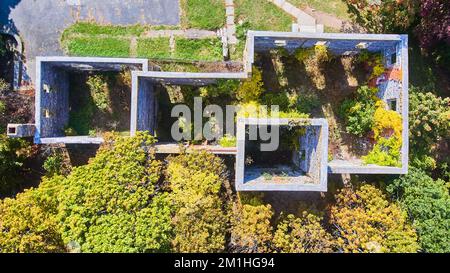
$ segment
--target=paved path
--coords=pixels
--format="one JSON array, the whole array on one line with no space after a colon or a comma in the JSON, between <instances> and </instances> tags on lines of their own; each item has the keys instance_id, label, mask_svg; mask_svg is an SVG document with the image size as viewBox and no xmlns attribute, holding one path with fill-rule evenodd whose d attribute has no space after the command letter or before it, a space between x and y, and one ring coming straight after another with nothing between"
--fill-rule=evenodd
<instances>
[{"instance_id":1,"label":"paved path","mask_svg":"<svg viewBox=\"0 0 450 273\"><path fill-rule=\"evenodd\" d=\"M28 74L34 79L34 60L36 56L45 55L63 55L59 42L60 36L63 30L78 20L87 20L91 19L101 23L120 24L136 24L138 23L156 25L175 25L179 24L179 0L0 0L0 28L9 29L21 35L25 48L25 56L27 60Z\"/></svg>"},{"instance_id":2,"label":"paved path","mask_svg":"<svg viewBox=\"0 0 450 273\"><path fill-rule=\"evenodd\" d=\"M344 20L337 17L337 16L313 9L309 7L307 7L303 10L308 14L316 19L318 24L323 24L323 25L334 29L342 32L351 33L363 33L364 29L349 21Z\"/></svg>"}]
</instances>

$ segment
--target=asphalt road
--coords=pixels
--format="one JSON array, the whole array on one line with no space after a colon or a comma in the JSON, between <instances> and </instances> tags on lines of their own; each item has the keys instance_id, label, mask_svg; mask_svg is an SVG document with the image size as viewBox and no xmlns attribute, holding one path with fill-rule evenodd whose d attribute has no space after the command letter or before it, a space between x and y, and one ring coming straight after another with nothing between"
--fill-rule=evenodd
<instances>
[{"instance_id":1,"label":"asphalt road","mask_svg":"<svg viewBox=\"0 0 450 273\"><path fill-rule=\"evenodd\" d=\"M78 20L85 20L92 19L101 23L120 24L124 25L141 23L155 25L177 25L179 22L179 0L0 0L0 28L7 29L20 35L24 43L25 51L25 55L27 62L28 74L34 79L34 60L36 56L48 56L63 55L59 42L60 36L63 30Z\"/></svg>"}]
</instances>

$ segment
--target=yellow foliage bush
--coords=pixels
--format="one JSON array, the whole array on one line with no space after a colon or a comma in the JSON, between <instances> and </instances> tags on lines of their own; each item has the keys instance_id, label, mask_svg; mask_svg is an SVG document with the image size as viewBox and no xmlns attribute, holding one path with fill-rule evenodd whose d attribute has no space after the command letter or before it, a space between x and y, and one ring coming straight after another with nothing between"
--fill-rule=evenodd
<instances>
[{"instance_id":1,"label":"yellow foliage bush","mask_svg":"<svg viewBox=\"0 0 450 273\"><path fill-rule=\"evenodd\" d=\"M175 236L172 242L175 252L220 252L224 250L225 246L225 236L228 225L228 213L224 208L225 201L221 194L222 183L226 182L226 168L221 159L209 153L203 151L194 153L182 154L176 157L172 157L168 159L169 163L167 167L167 178L169 186L172 191L170 195L174 208L174 215L173 219L174 231Z\"/></svg>"},{"instance_id":2,"label":"yellow foliage bush","mask_svg":"<svg viewBox=\"0 0 450 273\"><path fill-rule=\"evenodd\" d=\"M237 89L237 93L236 95L237 99L241 102L246 103L253 101L258 101L263 93L264 91L263 85L264 85L262 78L262 73L257 67L253 67L252 74L252 78L248 79L241 83L240 87Z\"/></svg>"},{"instance_id":3,"label":"yellow foliage bush","mask_svg":"<svg viewBox=\"0 0 450 273\"><path fill-rule=\"evenodd\" d=\"M310 214L305 211L299 219L293 215L288 215L282 222L278 224L273 241L274 246L278 252L289 253L329 253L333 251L333 246L334 244L332 236L321 226L321 219L313 214Z\"/></svg>"},{"instance_id":4,"label":"yellow foliage bush","mask_svg":"<svg viewBox=\"0 0 450 273\"><path fill-rule=\"evenodd\" d=\"M390 110L385 110L385 103L381 100L376 103L377 108L374 115L374 128L373 128L375 139L379 139L380 136L388 130L393 130L393 136L397 137L401 142L402 136L402 117L398 112Z\"/></svg>"},{"instance_id":5,"label":"yellow foliage bush","mask_svg":"<svg viewBox=\"0 0 450 273\"><path fill-rule=\"evenodd\" d=\"M273 216L272 206L268 205L257 205L243 204L240 211L235 214L233 221L231 233L231 241L232 249L237 252L254 253L263 253L271 251L270 244L273 238L271 220Z\"/></svg>"},{"instance_id":6,"label":"yellow foliage bush","mask_svg":"<svg viewBox=\"0 0 450 273\"><path fill-rule=\"evenodd\" d=\"M349 187L341 190L336 196L336 204L331 208L330 215L330 222L336 230L335 234L337 238L336 242L339 250L345 252L416 252L420 249L417 240L417 235L412 226L408 223L407 213L400 208L397 204L389 202L382 191L371 185L365 184L354 190Z\"/></svg>"}]
</instances>

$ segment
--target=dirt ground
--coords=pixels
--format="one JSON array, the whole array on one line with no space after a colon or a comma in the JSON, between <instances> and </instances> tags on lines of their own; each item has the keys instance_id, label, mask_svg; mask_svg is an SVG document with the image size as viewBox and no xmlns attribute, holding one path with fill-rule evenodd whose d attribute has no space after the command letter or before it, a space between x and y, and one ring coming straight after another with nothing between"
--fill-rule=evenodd
<instances>
[{"instance_id":1,"label":"dirt ground","mask_svg":"<svg viewBox=\"0 0 450 273\"><path fill-rule=\"evenodd\" d=\"M341 105L344 100L348 98L352 98L357 88L367 82L368 75L365 69L356 62L355 57L347 56L333 57L332 60L322 67L321 71L325 80L323 89L318 89L311 76L308 75L304 64L298 61L292 56L281 56L275 52L258 54L255 65L263 71L264 86L268 93L286 92L299 94L300 101L304 97L314 97L318 102L311 104L312 106L309 112L312 118L327 118L330 127L329 152L333 159L339 159L346 160L357 159L364 155L367 155L372 149L373 144L370 140L370 135L361 137L357 137L351 134L346 133L344 122L338 113Z\"/></svg>"}]
</instances>

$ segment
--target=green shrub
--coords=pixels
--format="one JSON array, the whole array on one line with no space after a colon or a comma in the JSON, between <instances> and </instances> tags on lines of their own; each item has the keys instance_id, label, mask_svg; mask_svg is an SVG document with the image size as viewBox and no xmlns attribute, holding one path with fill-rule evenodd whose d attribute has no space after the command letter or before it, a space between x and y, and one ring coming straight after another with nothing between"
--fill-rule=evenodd
<instances>
[{"instance_id":1,"label":"green shrub","mask_svg":"<svg viewBox=\"0 0 450 273\"><path fill-rule=\"evenodd\" d=\"M362 158L365 164L374 164L382 166L386 166L401 167L400 156L401 141L396 137L391 137L389 138L380 138L375 145L373 149L367 156L363 156Z\"/></svg>"},{"instance_id":2,"label":"green shrub","mask_svg":"<svg viewBox=\"0 0 450 273\"><path fill-rule=\"evenodd\" d=\"M358 55L357 61L360 63L363 63L368 66L369 70L370 68L370 73L369 80L375 79L382 75L385 71L386 70L383 63L383 57L381 53L374 52L370 52L364 48Z\"/></svg>"},{"instance_id":3,"label":"green shrub","mask_svg":"<svg viewBox=\"0 0 450 273\"><path fill-rule=\"evenodd\" d=\"M146 133L138 133L136 137L129 137L105 136L105 143L101 146L96 155L87 165L75 168L68 177L59 181L62 188L59 199L58 214L59 229L65 245L79 246L81 252L132 252L136 253L151 252L164 252L169 251L171 238L171 225L170 204L167 194L161 193L157 184L159 180L161 171L161 162L157 161L152 151L147 151L143 148L154 143L155 139Z\"/></svg>"},{"instance_id":4,"label":"green shrub","mask_svg":"<svg viewBox=\"0 0 450 273\"><path fill-rule=\"evenodd\" d=\"M286 92L280 92L282 93L277 93L275 94L271 93L267 93L262 96L261 102L263 105L267 105L270 109L270 106L275 105L279 106L280 111L288 111L288 110L290 106L290 100Z\"/></svg>"},{"instance_id":5,"label":"green shrub","mask_svg":"<svg viewBox=\"0 0 450 273\"><path fill-rule=\"evenodd\" d=\"M244 103L248 103L254 101L258 101L260 100L260 96L264 93L264 89L263 85L264 85L262 78L262 73L258 68L254 67L253 66L252 78L246 80L241 83L241 85L237 91L237 98L240 102Z\"/></svg>"},{"instance_id":6,"label":"green shrub","mask_svg":"<svg viewBox=\"0 0 450 273\"><path fill-rule=\"evenodd\" d=\"M430 156L434 155L435 144L441 139L449 135L450 125L450 111L449 107L450 103L450 98L442 98L430 93L423 93L413 87L411 90L410 99L409 126L411 148L416 152L412 156Z\"/></svg>"},{"instance_id":7,"label":"green shrub","mask_svg":"<svg viewBox=\"0 0 450 273\"><path fill-rule=\"evenodd\" d=\"M56 152L49 156L45 161L43 165L44 170L46 171L46 176L51 177L57 175L61 175L63 172L63 159L64 161L62 154L58 152Z\"/></svg>"},{"instance_id":8,"label":"green shrub","mask_svg":"<svg viewBox=\"0 0 450 273\"><path fill-rule=\"evenodd\" d=\"M330 224L332 225L338 251L355 253L362 252L389 252L394 253L417 252L420 248L418 244L416 231L408 221L407 213L396 203L390 202L386 195L379 189L372 185L368 184L361 184L355 189L352 187L343 188L335 197L337 203L330 208Z\"/></svg>"},{"instance_id":9,"label":"green shrub","mask_svg":"<svg viewBox=\"0 0 450 273\"><path fill-rule=\"evenodd\" d=\"M231 80L219 79L215 85L209 85L205 87L201 87L200 90L200 94L202 97L215 98L221 96L227 96L233 98L235 97L236 92L239 87L240 83L240 81L236 80Z\"/></svg>"},{"instance_id":10,"label":"green shrub","mask_svg":"<svg viewBox=\"0 0 450 273\"><path fill-rule=\"evenodd\" d=\"M226 135L219 139L219 145L222 147L236 147L237 141L236 137L226 134L228 135Z\"/></svg>"},{"instance_id":11,"label":"green shrub","mask_svg":"<svg viewBox=\"0 0 450 273\"><path fill-rule=\"evenodd\" d=\"M13 199L7 198L0 201L0 239L0 252L5 253L55 253L65 252L65 247L58 229L58 222L56 218L58 203L58 193L60 190L60 184L58 183L62 178L57 176L50 180L45 178L41 183L39 188L26 190L22 193L20 193Z\"/></svg>"},{"instance_id":12,"label":"green shrub","mask_svg":"<svg viewBox=\"0 0 450 273\"><path fill-rule=\"evenodd\" d=\"M449 184L440 179L434 180L422 171L411 167L408 174L399 178L389 185L387 189L395 200L399 201L402 206L407 210L410 218L411 218L419 236L419 242L422 247L423 251L431 253L450 253L450 205Z\"/></svg>"},{"instance_id":13,"label":"green shrub","mask_svg":"<svg viewBox=\"0 0 450 273\"><path fill-rule=\"evenodd\" d=\"M12 193L17 189L19 182L19 178L21 178L22 168L24 164L26 159L31 155L32 149L31 145L26 141L22 139L12 138L8 138L5 134L0 134L0 196L8 195Z\"/></svg>"},{"instance_id":14,"label":"green shrub","mask_svg":"<svg viewBox=\"0 0 450 273\"><path fill-rule=\"evenodd\" d=\"M93 116L94 116L95 106L93 103L86 103L77 111L71 111L69 117L69 123L64 132L66 136L84 135L84 136L89 134L90 129Z\"/></svg>"},{"instance_id":15,"label":"green shrub","mask_svg":"<svg viewBox=\"0 0 450 273\"><path fill-rule=\"evenodd\" d=\"M377 99L375 96L377 89L375 88L370 88L367 86L362 86L358 88L356 95L354 99L348 99L344 101L340 107L340 116L346 120L346 130L347 132L361 137L372 129L374 125L374 116L376 109L375 103Z\"/></svg>"},{"instance_id":16,"label":"green shrub","mask_svg":"<svg viewBox=\"0 0 450 273\"><path fill-rule=\"evenodd\" d=\"M100 76L89 76L87 80L87 84L89 88L91 96L92 96L93 102L98 109L105 112L109 109L109 97L107 83L105 78Z\"/></svg>"},{"instance_id":17,"label":"green shrub","mask_svg":"<svg viewBox=\"0 0 450 273\"><path fill-rule=\"evenodd\" d=\"M232 220L231 237L231 247L235 252L254 253L264 253L271 252L271 243L273 238L271 220L274 213L270 204L264 205L265 204L257 205L244 204L236 211Z\"/></svg>"}]
</instances>

